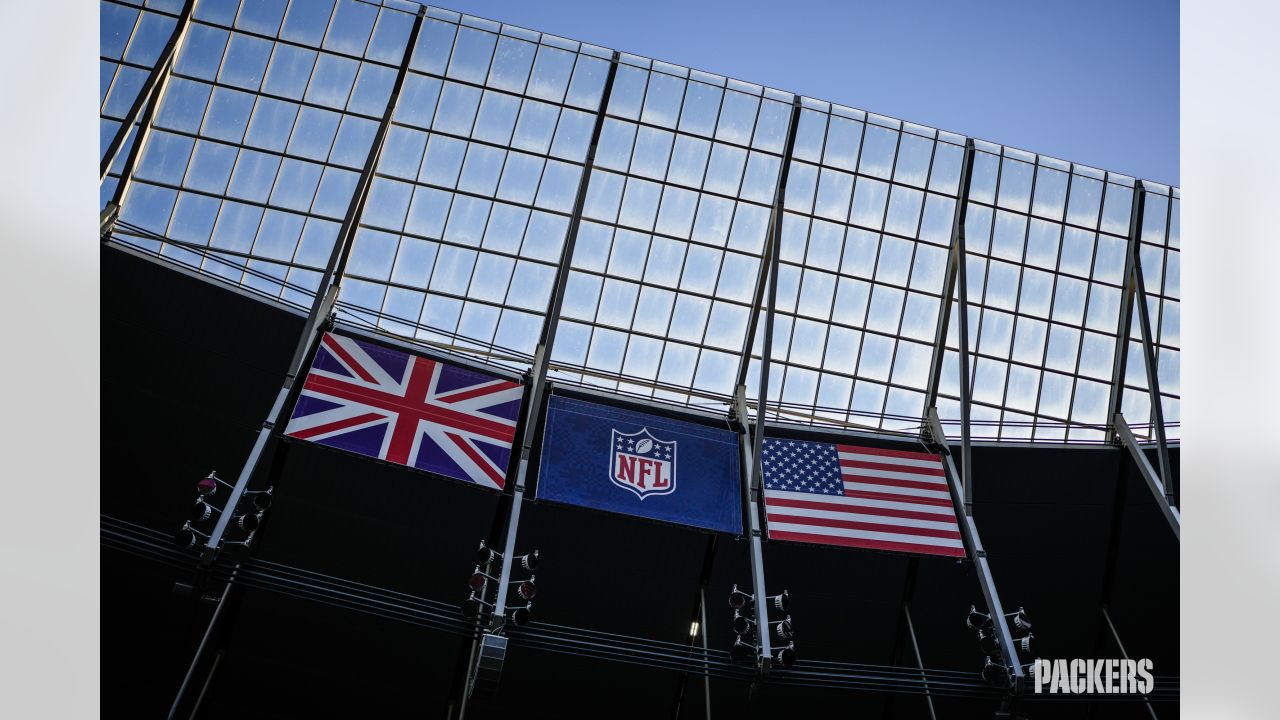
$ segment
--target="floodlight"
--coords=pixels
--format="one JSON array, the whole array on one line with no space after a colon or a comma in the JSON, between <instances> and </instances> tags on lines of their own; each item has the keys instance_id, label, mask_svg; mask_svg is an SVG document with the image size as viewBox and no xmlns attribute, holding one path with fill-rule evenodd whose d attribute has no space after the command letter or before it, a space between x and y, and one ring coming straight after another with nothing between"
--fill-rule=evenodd
<instances>
[{"instance_id":1,"label":"floodlight","mask_svg":"<svg viewBox=\"0 0 1280 720\"><path fill-rule=\"evenodd\" d=\"M197 499L192 508L191 515L192 520L196 522L201 522L207 520L212 515L213 508L202 499Z\"/></svg>"},{"instance_id":2,"label":"floodlight","mask_svg":"<svg viewBox=\"0 0 1280 720\"><path fill-rule=\"evenodd\" d=\"M1020 608L1017 612L1005 616L1012 619L1012 628L1020 634L1030 632L1032 625L1028 617L1024 608Z\"/></svg>"},{"instance_id":3,"label":"floodlight","mask_svg":"<svg viewBox=\"0 0 1280 720\"><path fill-rule=\"evenodd\" d=\"M784 647L778 650L775 656L775 660L777 664L784 668L790 668L795 664L796 655L793 642Z\"/></svg>"},{"instance_id":4,"label":"floodlight","mask_svg":"<svg viewBox=\"0 0 1280 720\"><path fill-rule=\"evenodd\" d=\"M1027 656L1032 656L1033 635L1029 633L1027 635L1015 641L1015 645L1021 653Z\"/></svg>"},{"instance_id":5,"label":"floodlight","mask_svg":"<svg viewBox=\"0 0 1280 720\"><path fill-rule=\"evenodd\" d=\"M536 594L536 587L532 577L530 580L520 581L516 582L516 592L519 597L524 600L530 600L534 598Z\"/></svg>"},{"instance_id":6,"label":"floodlight","mask_svg":"<svg viewBox=\"0 0 1280 720\"><path fill-rule=\"evenodd\" d=\"M474 591L480 591L484 589L487 580L492 579L482 571L478 564L468 580L468 586Z\"/></svg>"},{"instance_id":7,"label":"floodlight","mask_svg":"<svg viewBox=\"0 0 1280 720\"><path fill-rule=\"evenodd\" d=\"M482 565L486 565L497 559L501 558L501 555L487 546L482 540L476 555L477 562Z\"/></svg>"},{"instance_id":8,"label":"floodlight","mask_svg":"<svg viewBox=\"0 0 1280 720\"><path fill-rule=\"evenodd\" d=\"M237 519L237 526L242 530L246 532L254 532L260 526L261 514L250 514L246 513L241 515Z\"/></svg>"},{"instance_id":9,"label":"floodlight","mask_svg":"<svg viewBox=\"0 0 1280 720\"><path fill-rule=\"evenodd\" d=\"M778 595L766 597L766 602L782 612L787 612L789 608L789 597L788 592L785 590Z\"/></svg>"},{"instance_id":10,"label":"floodlight","mask_svg":"<svg viewBox=\"0 0 1280 720\"><path fill-rule=\"evenodd\" d=\"M218 483L216 476L216 472L211 472L209 475L198 480L196 487L199 494L203 496L212 494L216 491Z\"/></svg>"},{"instance_id":11,"label":"floodlight","mask_svg":"<svg viewBox=\"0 0 1280 720\"><path fill-rule=\"evenodd\" d=\"M794 633L790 616L787 616L785 619L777 622L775 630L777 635L784 640L790 640L794 637Z\"/></svg>"},{"instance_id":12,"label":"floodlight","mask_svg":"<svg viewBox=\"0 0 1280 720\"><path fill-rule=\"evenodd\" d=\"M978 630L978 638L979 646L982 652L987 655L996 655L999 650L999 641L992 630Z\"/></svg>"},{"instance_id":13,"label":"floodlight","mask_svg":"<svg viewBox=\"0 0 1280 720\"><path fill-rule=\"evenodd\" d=\"M263 491L258 491L247 493L255 509L260 512L265 511L271 507L273 498L273 489L269 488Z\"/></svg>"},{"instance_id":14,"label":"floodlight","mask_svg":"<svg viewBox=\"0 0 1280 720\"><path fill-rule=\"evenodd\" d=\"M184 549L195 547L197 540L196 534L185 526L177 532L174 537L174 541L177 546Z\"/></svg>"},{"instance_id":15,"label":"floodlight","mask_svg":"<svg viewBox=\"0 0 1280 720\"><path fill-rule=\"evenodd\" d=\"M735 634L739 636L743 636L749 634L753 629L755 624L753 620L736 612L732 621L732 628Z\"/></svg>"},{"instance_id":16,"label":"floodlight","mask_svg":"<svg viewBox=\"0 0 1280 720\"><path fill-rule=\"evenodd\" d=\"M536 569L539 558L539 550L535 550L528 554L518 557L519 564L525 571L532 571Z\"/></svg>"},{"instance_id":17,"label":"floodlight","mask_svg":"<svg viewBox=\"0 0 1280 720\"><path fill-rule=\"evenodd\" d=\"M1008 669L1002 665L993 662L991 658L987 657L981 672L982 679L993 686L1003 686L1008 684Z\"/></svg>"},{"instance_id":18,"label":"floodlight","mask_svg":"<svg viewBox=\"0 0 1280 720\"><path fill-rule=\"evenodd\" d=\"M526 625L531 621L531 604L523 607L513 608L509 613L509 618L512 624L518 627Z\"/></svg>"},{"instance_id":19,"label":"floodlight","mask_svg":"<svg viewBox=\"0 0 1280 720\"><path fill-rule=\"evenodd\" d=\"M991 624L991 619L989 615L980 612L976 610L976 606L972 606L966 619L966 624L970 629L979 630Z\"/></svg>"},{"instance_id":20,"label":"floodlight","mask_svg":"<svg viewBox=\"0 0 1280 720\"><path fill-rule=\"evenodd\" d=\"M730 656L732 661L740 663L751 661L756 657L756 646L743 642L741 638L737 638L730 651Z\"/></svg>"},{"instance_id":21,"label":"floodlight","mask_svg":"<svg viewBox=\"0 0 1280 720\"><path fill-rule=\"evenodd\" d=\"M730 607L736 610L742 610L753 600L753 596L740 591L735 583L729 597L729 603Z\"/></svg>"}]
</instances>

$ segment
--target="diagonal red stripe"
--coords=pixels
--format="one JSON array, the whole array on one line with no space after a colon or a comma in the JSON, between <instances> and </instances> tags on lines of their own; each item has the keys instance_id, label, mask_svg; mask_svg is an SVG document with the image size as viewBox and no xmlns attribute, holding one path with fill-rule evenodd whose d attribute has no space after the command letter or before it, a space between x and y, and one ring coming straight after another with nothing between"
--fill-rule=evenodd
<instances>
[{"instance_id":1,"label":"diagonal red stripe","mask_svg":"<svg viewBox=\"0 0 1280 720\"><path fill-rule=\"evenodd\" d=\"M518 386L516 383L505 381L491 385L481 385L459 393L445 397L438 397L439 402L454 403L485 395L504 391Z\"/></svg>"},{"instance_id":2,"label":"diagonal red stripe","mask_svg":"<svg viewBox=\"0 0 1280 720\"><path fill-rule=\"evenodd\" d=\"M294 432L287 432L286 435L301 439L307 439L333 431L355 426L376 420L387 420L386 416L374 413L367 413L356 417L344 419Z\"/></svg>"},{"instance_id":3,"label":"diagonal red stripe","mask_svg":"<svg viewBox=\"0 0 1280 720\"><path fill-rule=\"evenodd\" d=\"M514 441L515 427L448 408L411 402L400 396L356 385L334 378L310 375L303 386L307 389L340 399L357 402L423 419L438 425L469 431L497 441L509 444Z\"/></svg>"}]
</instances>

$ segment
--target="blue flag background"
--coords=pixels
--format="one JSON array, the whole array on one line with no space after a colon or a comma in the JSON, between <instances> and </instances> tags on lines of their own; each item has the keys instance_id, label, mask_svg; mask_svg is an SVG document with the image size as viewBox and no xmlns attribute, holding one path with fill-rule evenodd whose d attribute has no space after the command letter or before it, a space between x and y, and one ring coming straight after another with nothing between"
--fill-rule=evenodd
<instances>
[{"instance_id":1,"label":"blue flag background","mask_svg":"<svg viewBox=\"0 0 1280 720\"><path fill-rule=\"evenodd\" d=\"M735 534L742 533L738 434L726 430L559 396L550 397L537 486L537 498Z\"/></svg>"}]
</instances>

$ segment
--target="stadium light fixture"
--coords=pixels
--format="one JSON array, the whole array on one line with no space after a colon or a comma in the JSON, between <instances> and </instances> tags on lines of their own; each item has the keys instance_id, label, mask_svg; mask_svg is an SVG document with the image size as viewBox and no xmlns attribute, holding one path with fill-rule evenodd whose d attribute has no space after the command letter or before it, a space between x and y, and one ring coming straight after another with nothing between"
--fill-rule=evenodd
<instances>
[{"instance_id":1,"label":"stadium light fixture","mask_svg":"<svg viewBox=\"0 0 1280 720\"><path fill-rule=\"evenodd\" d=\"M479 591L483 590L488 580L496 579L484 573L480 565L477 566L468 580L468 586L474 591Z\"/></svg>"},{"instance_id":2,"label":"stadium light fixture","mask_svg":"<svg viewBox=\"0 0 1280 720\"><path fill-rule=\"evenodd\" d=\"M730 651L731 660L735 662L742 663L753 660L756 656L757 651L756 646L745 642L739 636L735 641Z\"/></svg>"},{"instance_id":3,"label":"stadium light fixture","mask_svg":"<svg viewBox=\"0 0 1280 720\"><path fill-rule=\"evenodd\" d=\"M966 626L974 630L981 630L990 626L992 622L989 615L976 610L976 606L972 605L966 619Z\"/></svg>"},{"instance_id":4,"label":"stadium light fixture","mask_svg":"<svg viewBox=\"0 0 1280 720\"><path fill-rule=\"evenodd\" d=\"M789 609L789 594L785 589L783 592L777 595L766 597L766 603L771 606L782 612L787 612Z\"/></svg>"},{"instance_id":5,"label":"stadium light fixture","mask_svg":"<svg viewBox=\"0 0 1280 720\"><path fill-rule=\"evenodd\" d=\"M259 527L261 522L261 513L246 513L236 517L236 525L242 530L249 533L256 531Z\"/></svg>"},{"instance_id":6,"label":"stadium light fixture","mask_svg":"<svg viewBox=\"0 0 1280 720\"><path fill-rule=\"evenodd\" d=\"M522 599L527 601L533 599L536 594L536 586L532 577L528 580L518 581L513 582L516 586L516 594Z\"/></svg>"},{"instance_id":7,"label":"stadium light fixture","mask_svg":"<svg viewBox=\"0 0 1280 720\"><path fill-rule=\"evenodd\" d=\"M249 492L243 494L248 497L251 502L254 509L262 513L271 507L273 500L273 488L267 488L266 490Z\"/></svg>"},{"instance_id":8,"label":"stadium light fixture","mask_svg":"<svg viewBox=\"0 0 1280 720\"><path fill-rule=\"evenodd\" d=\"M196 522L202 522L209 519L213 512L213 507L202 498L198 498L192 508L191 519Z\"/></svg>"},{"instance_id":9,"label":"stadium light fixture","mask_svg":"<svg viewBox=\"0 0 1280 720\"><path fill-rule=\"evenodd\" d=\"M531 620L531 602L522 607L518 607L511 609L508 615L509 620L514 626L519 627L527 625Z\"/></svg>"},{"instance_id":10,"label":"stadium light fixture","mask_svg":"<svg viewBox=\"0 0 1280 720\"><path fill-rule=\"evenodd\" d=\"M778 665L784 668L789 668L794 665L796 658L794 643L789 643L788 645L779 649L775 655L775 660Z\"/></svg>"},{"instance_id":11,"label":"stadium light fixture","mask_svg":"<svg viewBox=\"0 0 1280 720\"><path fill-rule=\"evenodd\" d=\"M742 610L748 607L753 600L753 596L738 589L735 583L729 596L729 606L735 610Z\"/></svg>"},{"instance_id":12,"label":"stadium light fixture","mask_svg":"<svg viewBox=\"0 0 1280 720\"><path fill-rule=\"evenodd\" d=\"M786 640L790 640L794 638L794 631L789 614L785 619L772 624L776 625L775 631L779 638Z\"/></svg>"},{"instance_id":13,"label":"stadium light fixture","mask_svg":"<svg viewBox=\"0 0 1280 720\"><path fill-rule=\"evenodd\" d=\"M995 662L988 656L982 669L981 676L986 683L995 686L1003 686L1008 684L1008 669L1004 666Z\"/></svg>"},{"instance_id":14,"label":"stadium light fixture","mask_svg":"<svg viewBox=\"0 0 1280 720\"><path fill-rule=\"evenodd\" d=\"M539 551L535 549L532 552L517 558L519 562L520 567L527 571L534 571L537 567L539 556Z\"/></svg>"},{"instance_id":15,"label":"stadium light fixture","mask_svg":"<svg viewBox=\"0 0 1280 720\"><path fill-rule=\"evenodd\" d=\"M1020 607L1017 612L1006 615L1006 618L1011 618L1011 628L1019 634L1030 633L1032 625L1024 608Z\"/></svg>"},{"instance_id":16,"label":"stadium light fixture","mask_svg":"<svg viewBox=\"0 0 1280 720\"><path fill-rule=\"evenodd\" d=\"M755 625L755 621L737 612L736 611L732 621L732 628L735 634L739 636L745 636L749 634L753 631Z\"/></svg>"},{"instance_id":17,"label":"stadium light fixture","mask_svg":"<svg viewBox=\"0 0 1280 720\"><path fill-rule=\"evenodd\" d=\"M1015 641L1014 645L1022 654L1028 657L1031 657L1033 653L1032 649L1034 636L1029 633L1028 634Z\"/></svg>"},{"instance_id":18,"label":"stadium light fixture","mask_svg":"<svg viewBox=\"0 0 1280 720\"><path fill-rule=\"evenodd\" d=\"M501 559L501 554L487 546L482 540L477 551L476 558L477 562L481 565L487 565L496 560Z\"/></svg>"},{"instance_id":19,"label":"stadium light fixture","mask_svg":"<svg viewBox=\"0 0 1280 720\"><path fill-rule=\"evenodd\" d=\"M216 475L216 471L212 471L209 475L199 480L196 485L197 490L200 495L205 496L210 495L216 492L219 483L219 479Z\"/></svg>"},{"instance_id":20,"label":"stadium light fixture","mask_svg":"<svg viewBox=\"0 0 1280 720\"><path fill-rule=\"evenodd\" d=\"M987 655L997 655L999 651L999 641L994 632L990 630L978 630L978 641L980 650Z\"/></svg>"}]
</instances>

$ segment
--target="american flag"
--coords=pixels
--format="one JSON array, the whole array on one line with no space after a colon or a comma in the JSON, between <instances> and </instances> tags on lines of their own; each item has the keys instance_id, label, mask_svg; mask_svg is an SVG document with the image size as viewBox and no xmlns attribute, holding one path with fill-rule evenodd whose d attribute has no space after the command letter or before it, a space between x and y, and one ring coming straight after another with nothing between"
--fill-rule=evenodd
<instances>
[{"instance_id":1,"label":"american flag","mask_svg":"<svg viewBox=\"0 0 1280 720\"><path fill-rule=\"evenodd\" d=\"M501 490L512 449L523 389L519 384L452 365L346 337L325 332L285 432L289 436Z\"/></svg>"},{"instance_id":2,"label":"american flag","mask_svg":"<svg viewBox=\"0 0 1280 720\"><path fill-rule=\"evenodd\" d=\"M965 552L953 504L939 456L923 453L804 441L765 438L762 457L768 537L775 539L932 555L964 557Z\"/></svg>"}]
</instances>

